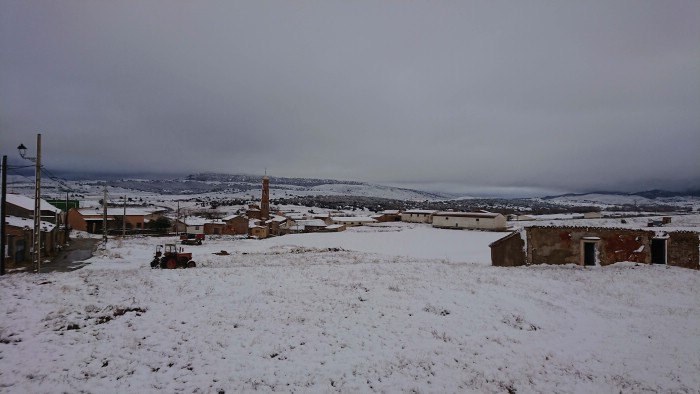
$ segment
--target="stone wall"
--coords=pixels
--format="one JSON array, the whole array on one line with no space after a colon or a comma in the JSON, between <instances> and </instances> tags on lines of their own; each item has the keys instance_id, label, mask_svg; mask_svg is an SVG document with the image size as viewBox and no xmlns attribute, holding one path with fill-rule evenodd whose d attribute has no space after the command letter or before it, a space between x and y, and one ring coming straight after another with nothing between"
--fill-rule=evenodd
<instances>
[{"instance_id":1,"label":"stone wall","mask_svg":"<svg viewBox=\"0 0 700 394\"><path fill-rule=\"evenodd\" d=\"M596 263L603 266L624 261L629 261L643 263L651 263L651 239L654 235L652 231L628 229L583 227L528 227L526 231L528 244L527 257L528 264L583 264L583 241L596 243ZM600 238L596 242L595 238Z\"/></svg>"},{"instance_id":2,"label":"stone wall","mask_svg":"<svg viewBox=\"0 0 700 394\"><path fill-rule=\"evenodd\" d=\"M700 269L700 233L688 231L662 232L638 229L590 227L545 227L532 226L524 229L524 231L513 233L491 244L491 257L493 266L515 266L537 264L569 264L584 265L584 243L595 243L595 264L604 266L620 262L635 262L645 264L652 264L652 239L665 239L665 253L667 265L695 269ZM664 251L656 244L655 255Z\"/></svg>"},{"instance_id":3,"label":"stone wall","mask_svg":"<svg viewBox=\"0 0 700 394\"><path fill-rule=\"evenodd\" d=\"M526 264L525 245L521 232L515 232L501 239L496 241L490 245L492 265L497 266L511 267L514 266L521 266Z\"/></svg>"},{"instance_id":4,"label":"stone wall","mask_svg":"<svg viewBox=\"0 0 700 394\"><path fill-rule=\"evenodd\" d=\"M667 265L696 269L700 269L700 239L698 233L692 232L679 231L677 232L669 232L668 234L669 238L667 242Z\"/></svg>"}]
</instances>

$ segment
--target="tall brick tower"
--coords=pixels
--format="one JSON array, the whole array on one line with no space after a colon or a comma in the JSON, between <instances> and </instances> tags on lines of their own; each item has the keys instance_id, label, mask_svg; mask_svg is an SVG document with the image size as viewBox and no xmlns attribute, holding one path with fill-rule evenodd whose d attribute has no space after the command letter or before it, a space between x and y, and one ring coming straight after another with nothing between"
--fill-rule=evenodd
<instances>
[{"instance_id":1,"label":"tall brick tower","mask_svg":"<svg viewBox=\"0 0 700 394\"><path fill-rule=\"evenodd\" d=\"M262 180L262 190L261 207L260 205L261 213L261 220L265 220L269 219L270 215L269 191L269 178L266 174Z\"/></svg>"}]
</instances>

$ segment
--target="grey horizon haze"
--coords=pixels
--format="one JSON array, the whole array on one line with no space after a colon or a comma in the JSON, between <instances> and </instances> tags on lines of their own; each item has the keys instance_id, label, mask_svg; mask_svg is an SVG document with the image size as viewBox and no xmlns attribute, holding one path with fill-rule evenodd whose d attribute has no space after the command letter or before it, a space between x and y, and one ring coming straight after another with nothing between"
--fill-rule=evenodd
<instances>
[{"instance_id":1,"label":"grey horizon haze","mask_svg":"<svg viewBox=\"0 0 700 394\"><path fill-rule=\"evenodd\" d=\"M17 162L16 146L23 142L33 152L37 132L42 134L43 163L52 171L119 173L184 173L207 172L262 174L265 167L274 176L346 179L460 193L497 193L576 192L599 190L634 191L656 188L682 190L700 187L700 1L588 1L584 2L506 1L423 2L379 1L122 1L118 2L6 0L0 2L0 144L2 152Z\"/></svg>"}]
</instances>

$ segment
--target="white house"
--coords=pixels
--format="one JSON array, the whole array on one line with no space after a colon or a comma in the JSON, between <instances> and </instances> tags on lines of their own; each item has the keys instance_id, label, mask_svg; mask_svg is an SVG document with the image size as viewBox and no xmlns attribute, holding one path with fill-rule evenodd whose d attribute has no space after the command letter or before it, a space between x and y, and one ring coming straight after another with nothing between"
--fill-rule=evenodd
<instances>
[{"instance_id":1,"label":"white house","mask_svg":"<svg viewBox=\"0 0 700 394\"><path fill-rule=\"evenodd\" d=\"M405 222L422 223L431 223L433 215L439 211L432 210L422 210L416 209L414 210L408 210L401 213L401 221Z\"/></svg>"},{"instance_id":2,"label":"white house","mask_svg":"<svg viewBox=\"0 0 700 394\"><path fill-rule=\"evenodd\" d=\"M186 226L186 232L189 234L204 234L204 225L208 223L212 222L212 220L200 217L188 217L184 219Z\"/></svg>"},{"instance_id":3,"label":"white house","mask_svg":"<svg viewBox=\"0 0 700 394\"><path fill-rule=\"evenodd\" d=\"M506 217L499 213L481 212L437 212L432 217L432 223L433 227L444 228L469 229L498 230L506 230Z\"/></svg>"}]
</instances>

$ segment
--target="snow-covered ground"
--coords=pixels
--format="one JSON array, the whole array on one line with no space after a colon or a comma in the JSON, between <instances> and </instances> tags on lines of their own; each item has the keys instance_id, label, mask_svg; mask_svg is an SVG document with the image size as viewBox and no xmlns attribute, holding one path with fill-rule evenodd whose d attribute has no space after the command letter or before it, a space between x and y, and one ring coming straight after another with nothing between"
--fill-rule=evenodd
<instances>
[{"instance_id":1,"label":"snow-covered ground","mask_svg":"<svg viewBox=\"0 0 700 394\"><path fill-rule=\"evenodd\" d=\"M152 270L147 267L156 243L173 242L173 238L141 238L113 240L83 269L69 273L5 275L0 283L0 392L24 393L59 392L364 392L589 393L700 392L700 329L699 272L680 268L622 263L607 267L548 266L509 268L490 267L488 244L504 233L439 230L424 225L392 224L351 229L342 233L286 236L259 241L223 237L207 240L205 245L187 247L200 267L183 270Z\"/></svg>"},{"instance_id":2,"label":"snow-covered ground","mask_svg":"<svg viewBox=\"0 0 700 394\"><path fill-rule=\"evenodd\" d=\"M591 205L606 208L614 206L631 205L648 205L667 205L682 208L689 208L696 212L700 207L700 197L689 196L673 197L660 197L652 199L637 195L604 194L596 193L588 193L590 194L561 196L545 200L552 203L568 206L589 206Z\"/></svg>"}]
</instances>

